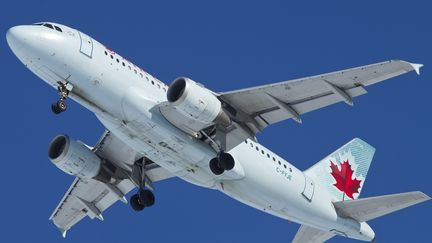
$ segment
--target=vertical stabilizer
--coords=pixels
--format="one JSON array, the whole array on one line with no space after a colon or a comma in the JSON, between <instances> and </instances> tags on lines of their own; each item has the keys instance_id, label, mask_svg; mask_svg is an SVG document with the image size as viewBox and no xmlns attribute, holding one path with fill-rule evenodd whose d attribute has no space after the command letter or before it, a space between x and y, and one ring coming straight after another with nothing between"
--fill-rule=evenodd
<instances>
[{"instance_id":1,"label":"vertical stabilizer","mask_svg":"<svg viewBox=\"0 0 432 243\"><path fill-rule=\"evenodd\" d=\"M372 159L376 149L359 138L355 138L304 172L323 188L327 189L329 193L333 196L333 199L339 201L357 199L359 196L363 187Z\"/></svg>"}]
</instances>

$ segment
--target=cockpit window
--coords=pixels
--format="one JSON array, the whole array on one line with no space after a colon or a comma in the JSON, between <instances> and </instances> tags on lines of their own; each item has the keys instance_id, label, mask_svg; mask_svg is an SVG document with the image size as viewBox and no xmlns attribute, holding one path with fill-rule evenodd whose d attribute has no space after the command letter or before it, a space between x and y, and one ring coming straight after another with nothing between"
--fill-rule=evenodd
<instances>
[{"instance_id":1,"label":"cockpit window","mask_svg":"<svg viewBox=\"0 0 432 243\"><path fill-rule=\"evenodd\" d=\"M31 25L38 25L39 26L45 24L43 23L34 23Z\"/></svg>"},{"instance_id":2,"label":"cockpit window","mask_svg":"<svg viewBox=\"0 0 432 243\"><path fill-rule=\"evenodd\" d=\"M52 25L50 24L43 24L43 26L53 29L54 29Z\"/></svg>"},{"instance_id":3,"label":"cockpit window","mask_svg":"<svg viewBox=\"0 0 432 243\"><path fill-rule=\"evenodd\" d=\"M56 26L54 26L55 30L60 31L58 32L62 32L62 29L60 27Z\"/></svg>"}]
</instances>

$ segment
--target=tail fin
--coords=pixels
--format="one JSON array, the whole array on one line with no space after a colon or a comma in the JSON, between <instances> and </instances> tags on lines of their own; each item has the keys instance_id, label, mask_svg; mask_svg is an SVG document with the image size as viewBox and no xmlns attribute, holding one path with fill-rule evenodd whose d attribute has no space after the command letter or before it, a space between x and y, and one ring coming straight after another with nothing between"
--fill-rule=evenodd
<instances>
[{"instance_id":1,"label":"tail fin","mask_svg":"<svg viewBox=\"0 0 432 243\"><path fill-rule=\"evenodd\" d=\"M376 149L359 138L355 138L328 156L305 171L305 174L312 179L323 188L327 189L330 194L332 195L334 200L342 200L357 199L359 196L363 187L372 159Z\"/></svg>"},{"instance_id":2,"label":"tail fin","mask_svg":"<svg viewBox=\"0 0 432 243\"><path fill-rule=\"evenodd\" d=\"M365 198L357 200L345 201L341 201L333 203L339 215L343 217L349 217L357 220L363 222L377 218L385 215L405 208L425 201L430 200L430 197L423 193L418 191L414 192L395 194L375 197Z\"/></svg>"}]
</instances>

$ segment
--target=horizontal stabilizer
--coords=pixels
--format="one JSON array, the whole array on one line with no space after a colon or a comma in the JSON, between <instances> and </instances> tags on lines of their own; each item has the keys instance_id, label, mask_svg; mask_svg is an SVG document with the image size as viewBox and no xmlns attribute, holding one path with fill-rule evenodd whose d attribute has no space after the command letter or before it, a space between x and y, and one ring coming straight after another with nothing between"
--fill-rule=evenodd
<instances>
[{"instance_id":1,"label":"horizontal stabilizer","mask_svg":"<svg viewBox=\"0 0 432 243\"><path fill-rule=\"evenodd\" d=\"M336 235L330 232L324 231L304 225L301 225L292 243L322 243L331 238Z\"/></svg>"},{"instance_id":2,"label":"horizontal stabilizer","mask_svg":"<svg viewBox=\"0 0 432 243\"><path fill-rule=\"evenodd\" d=\"M411 192L373 197L354 200L334 202L334 205L339 215L343 217L349 217L357 220L363 222L371 220L416 204L426 201L430 199L430 197L423 193L418 191L414 191L416 192Z\"/></svg>"}]
</instances>

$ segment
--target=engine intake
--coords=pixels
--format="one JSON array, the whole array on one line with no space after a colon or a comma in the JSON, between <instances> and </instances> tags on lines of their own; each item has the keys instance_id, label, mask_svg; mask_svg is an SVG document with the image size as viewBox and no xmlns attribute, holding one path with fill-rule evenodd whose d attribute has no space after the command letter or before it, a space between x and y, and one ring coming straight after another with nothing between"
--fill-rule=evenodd
<instances>
[{"instance_id":1,"label":"engine intake","mask_svg":"<svg viewBox=\"0 0 432 243\"><path fill-rule=\"evenodd\" d=\"M213 92L203 87L189 78L181 77L173 81L167 91L167 100L180 111L181 114L187 117L198 121L207 125L218 124L225 126L230 126L231 121L227 113L223 109L220 101Z\"/></svg>"},{"instance_id":2,"label":"engine intake","mask_svg":"<svg viewBox=\"0 0 432 243\"><path fill-rule=\"evenodd\" d=\"M83 144L76 141L70 139L69 136L61 134L57 136L53 139L49 145L48 151L48 155L53 164L61 170L68 174L76 176L80 178L88 178L105 177L106 173L102 169L102 160L87 147Z\"/></svg>"}]
</instances>

